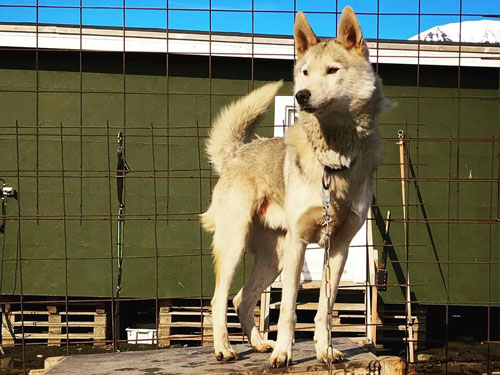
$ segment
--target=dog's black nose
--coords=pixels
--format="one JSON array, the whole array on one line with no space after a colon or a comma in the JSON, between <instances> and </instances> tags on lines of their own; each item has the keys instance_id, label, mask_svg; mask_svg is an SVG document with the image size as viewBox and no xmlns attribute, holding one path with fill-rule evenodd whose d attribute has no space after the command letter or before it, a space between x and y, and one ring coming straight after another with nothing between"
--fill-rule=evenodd
<instances>
[{"instance_id":1,"label":"dog's black nose","mask_svg":"<svg viewBox=\"0 0 500 375\"><path fill-rule=\"evenodd\" d=\"M305 89L298 91L295 96L298 103L302 106L306 104L308 102L311 95L311 93L309 90Z\"/></svg>"}]
</instances>

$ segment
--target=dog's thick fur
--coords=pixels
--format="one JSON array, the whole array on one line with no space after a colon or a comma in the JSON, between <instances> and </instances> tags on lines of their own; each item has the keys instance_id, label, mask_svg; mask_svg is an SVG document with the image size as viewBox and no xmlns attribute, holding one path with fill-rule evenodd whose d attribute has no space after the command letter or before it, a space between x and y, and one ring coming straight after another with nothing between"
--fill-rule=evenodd
<instances>
[{"instance_id":1,"label":"dog's thick fur","mask_svg":"<svg viewBox=\"0 0 500 375\"><path fill-rule=\"evenodd\" d=\"M233 300L243 329L254 349L259 352L273 350L269 361L272 367L286 366L291 362L296 300L306 244L322 240L322 204L320 193L322 169L327 166L332 179L330 212L333 218L329 235L331 239L329 288L335 297L347 257L349 243L366 218L372 195L373 173L381 161L383 150L382 140L377 129L377 118L386 104L381 85L368 59L368 50L355 14L350 7L345 7L339 24L338 39L321 42L314 34L303 13L297 13L294 34L298 59L295 69L295 90L300 109L298 121L283 138L255 138L256 124L274 98L282 82L266 84L223 110L213 125L207 147L209 157L220 178L214 189L210 209L201 217L204 229L214 232L213 247L215 266L216 286L212 302L214 349L217 359L230 360L238 358L228 339L226 315L228 292L235 270L245 250L255 255L254 267L249 278ZM283 282L282 298L277 341L263 340L254 322L253 311L262 291L281 273ZM314 339L318 359L326 362L342 360L342 352L328 349L328 335L327 316L335 298L327 305L325 276L323 275Z\"/></svg>"}]
</instances>

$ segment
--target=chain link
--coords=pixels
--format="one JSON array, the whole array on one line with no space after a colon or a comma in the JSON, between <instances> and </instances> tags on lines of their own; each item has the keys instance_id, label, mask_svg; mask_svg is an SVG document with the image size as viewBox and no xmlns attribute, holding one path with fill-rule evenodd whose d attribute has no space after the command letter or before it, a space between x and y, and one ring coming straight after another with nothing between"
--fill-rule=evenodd
<instances>
[{"instance_id":1,"label":"chain link","mask_svg":"<svg viewBox=\"0 0 500 375\"><path fill-rule=\"evenodd\" d=\"M331 299L332 299L330 283L330 227L329 229L330 224L333 220L329 212L330 202L330 192L331 178L325 166L322 172L322 185L320 191L324 211L322 219L324 250L324 271L327 305L328 313L327 317L328 333L328 345L327 352L328 374L331 375L333 372L332 362L328 356L333 355L332 334L332 316Z\"/></svg>"}]
</instances>

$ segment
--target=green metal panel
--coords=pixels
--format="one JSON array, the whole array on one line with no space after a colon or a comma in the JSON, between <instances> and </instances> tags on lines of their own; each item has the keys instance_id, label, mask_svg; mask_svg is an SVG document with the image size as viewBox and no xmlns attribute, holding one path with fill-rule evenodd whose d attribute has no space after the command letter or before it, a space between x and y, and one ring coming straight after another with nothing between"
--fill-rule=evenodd
<instances>
[{"instance_id":1,"label":"green metal panel","mask_svg":"<svg viewBox=\"0 0 500 375\"><path fill-rule=\"evenodd\" d=\"M34 52L2 52L0 59L0 175L20 192L21 224L17 223L18 207L14 201L9 201L7 231L2 236L1 293L38 295L111 296L116 289L116 216L118 209L115 180L117 132L125 130L127 159L132 171L126 178L125 256L121 297L194 297L211 295L213 288L213 270L210 252L211 237L200 229L198 214L207 208L215 180L203 151L210 122L222 106L269 80L285 79L284 96L292 93L292 63L288 61L212 57L210 67L208 57L171 55L168 59L162 54L127 54L125 75L121 53L83 53L81 78L78 53L39 53L38 86ZM498 177L498 146L491 142L426 141L422 138L498 138L498 102L482 98L498 96L498 70L461 68L461 93L457 89L458 70L454 68L420 67L418 87L416 66L380 65L387 95L399 105L382 117L381 132L388 138L384 163L377 172L376 193L382 215L390 208L394 219L402 219L398 148L395 139L398 129L403 128L412 139L409 143L410 153L418 177L485 178L486 182L418 181L423 206L413 184L409 185L410 218L422 218L424 214L430 219L493 219L498 209L497 185L490 180ZM484 303L499 293L498 266L486 262L498 262L499 226L481 223L456 224L444 222L410 223L410 270L414 296L419 302ZM403 223L393 222L390 235L394 246L389 253L389 284L405 283L406 270ZM396 286L381 294L385 302L403 301L403 290ZM240 268L232 291L237 290L251 266L250 258ZM260 129L262 135L272 135L273 114L271 110ZM375 242L380 246L382 237L374 225ZM61 126L64 133L63 148L60 141ZM64 188L60 172L64 163Z\"/></svg>"},{"instance_id":2,"label":"green metal panel","mask_svg":"<svg viewBox=\"0 0 500 375\"><path fill-rule=\"evenodd\" d=\"M377 172L377 198L384 217L387 210L391 210L393 219L400 221L391 225L390 236L394 247L389 250L389 284L404 284L407 270L401 190L399 167L399 152L396 138L398 129L404 129L409 139L408 144L411 161L419 183L408 182L409 223L409 271L413 297L419 303L471 303L484 304L495 301L500 282L498 274L498 255L500 251L499 226L494 223L498 210L498 143L499 133L498 78L498 69L460 68L460 91L458 82L459 72L456 67L419 67L420 81L418 87L416 67L381 66L380 72L384 81L386 94L399 106L383 115L381 129L383 136L391 139L387 143L384 163ZM393 287L380 294L385 302L404 302L404 288ZM382 243L382 237L379 230L375 230L375 243Z\"/></svg>"}]
</instances>

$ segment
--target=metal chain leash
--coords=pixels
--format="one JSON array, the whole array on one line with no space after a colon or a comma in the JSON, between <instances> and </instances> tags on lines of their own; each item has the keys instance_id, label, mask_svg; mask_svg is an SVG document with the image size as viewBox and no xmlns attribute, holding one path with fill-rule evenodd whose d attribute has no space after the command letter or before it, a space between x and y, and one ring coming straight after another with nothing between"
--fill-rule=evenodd
<instances>
[{"instance_id":1,"label":"metal chain leash","mask_svg":"<svg viewBox=\"0 0 500 375\"><path fill-rule=\"evenodd\" d=\"M330 202L331 197L330 196L331 176L328 172L325 165L322 172L322 185L320 191L324 211L322 219L324 246L324 263L325 283L328 313L327 317L328 331L328 341L327 356L333 355L332 334L332 309L330 305L332 297L331 293L330 282L330 224L333 220L329 212ZM333 372L332 361L328 359L328 374L331 375Z\"/></svg>"}]
</instances>

